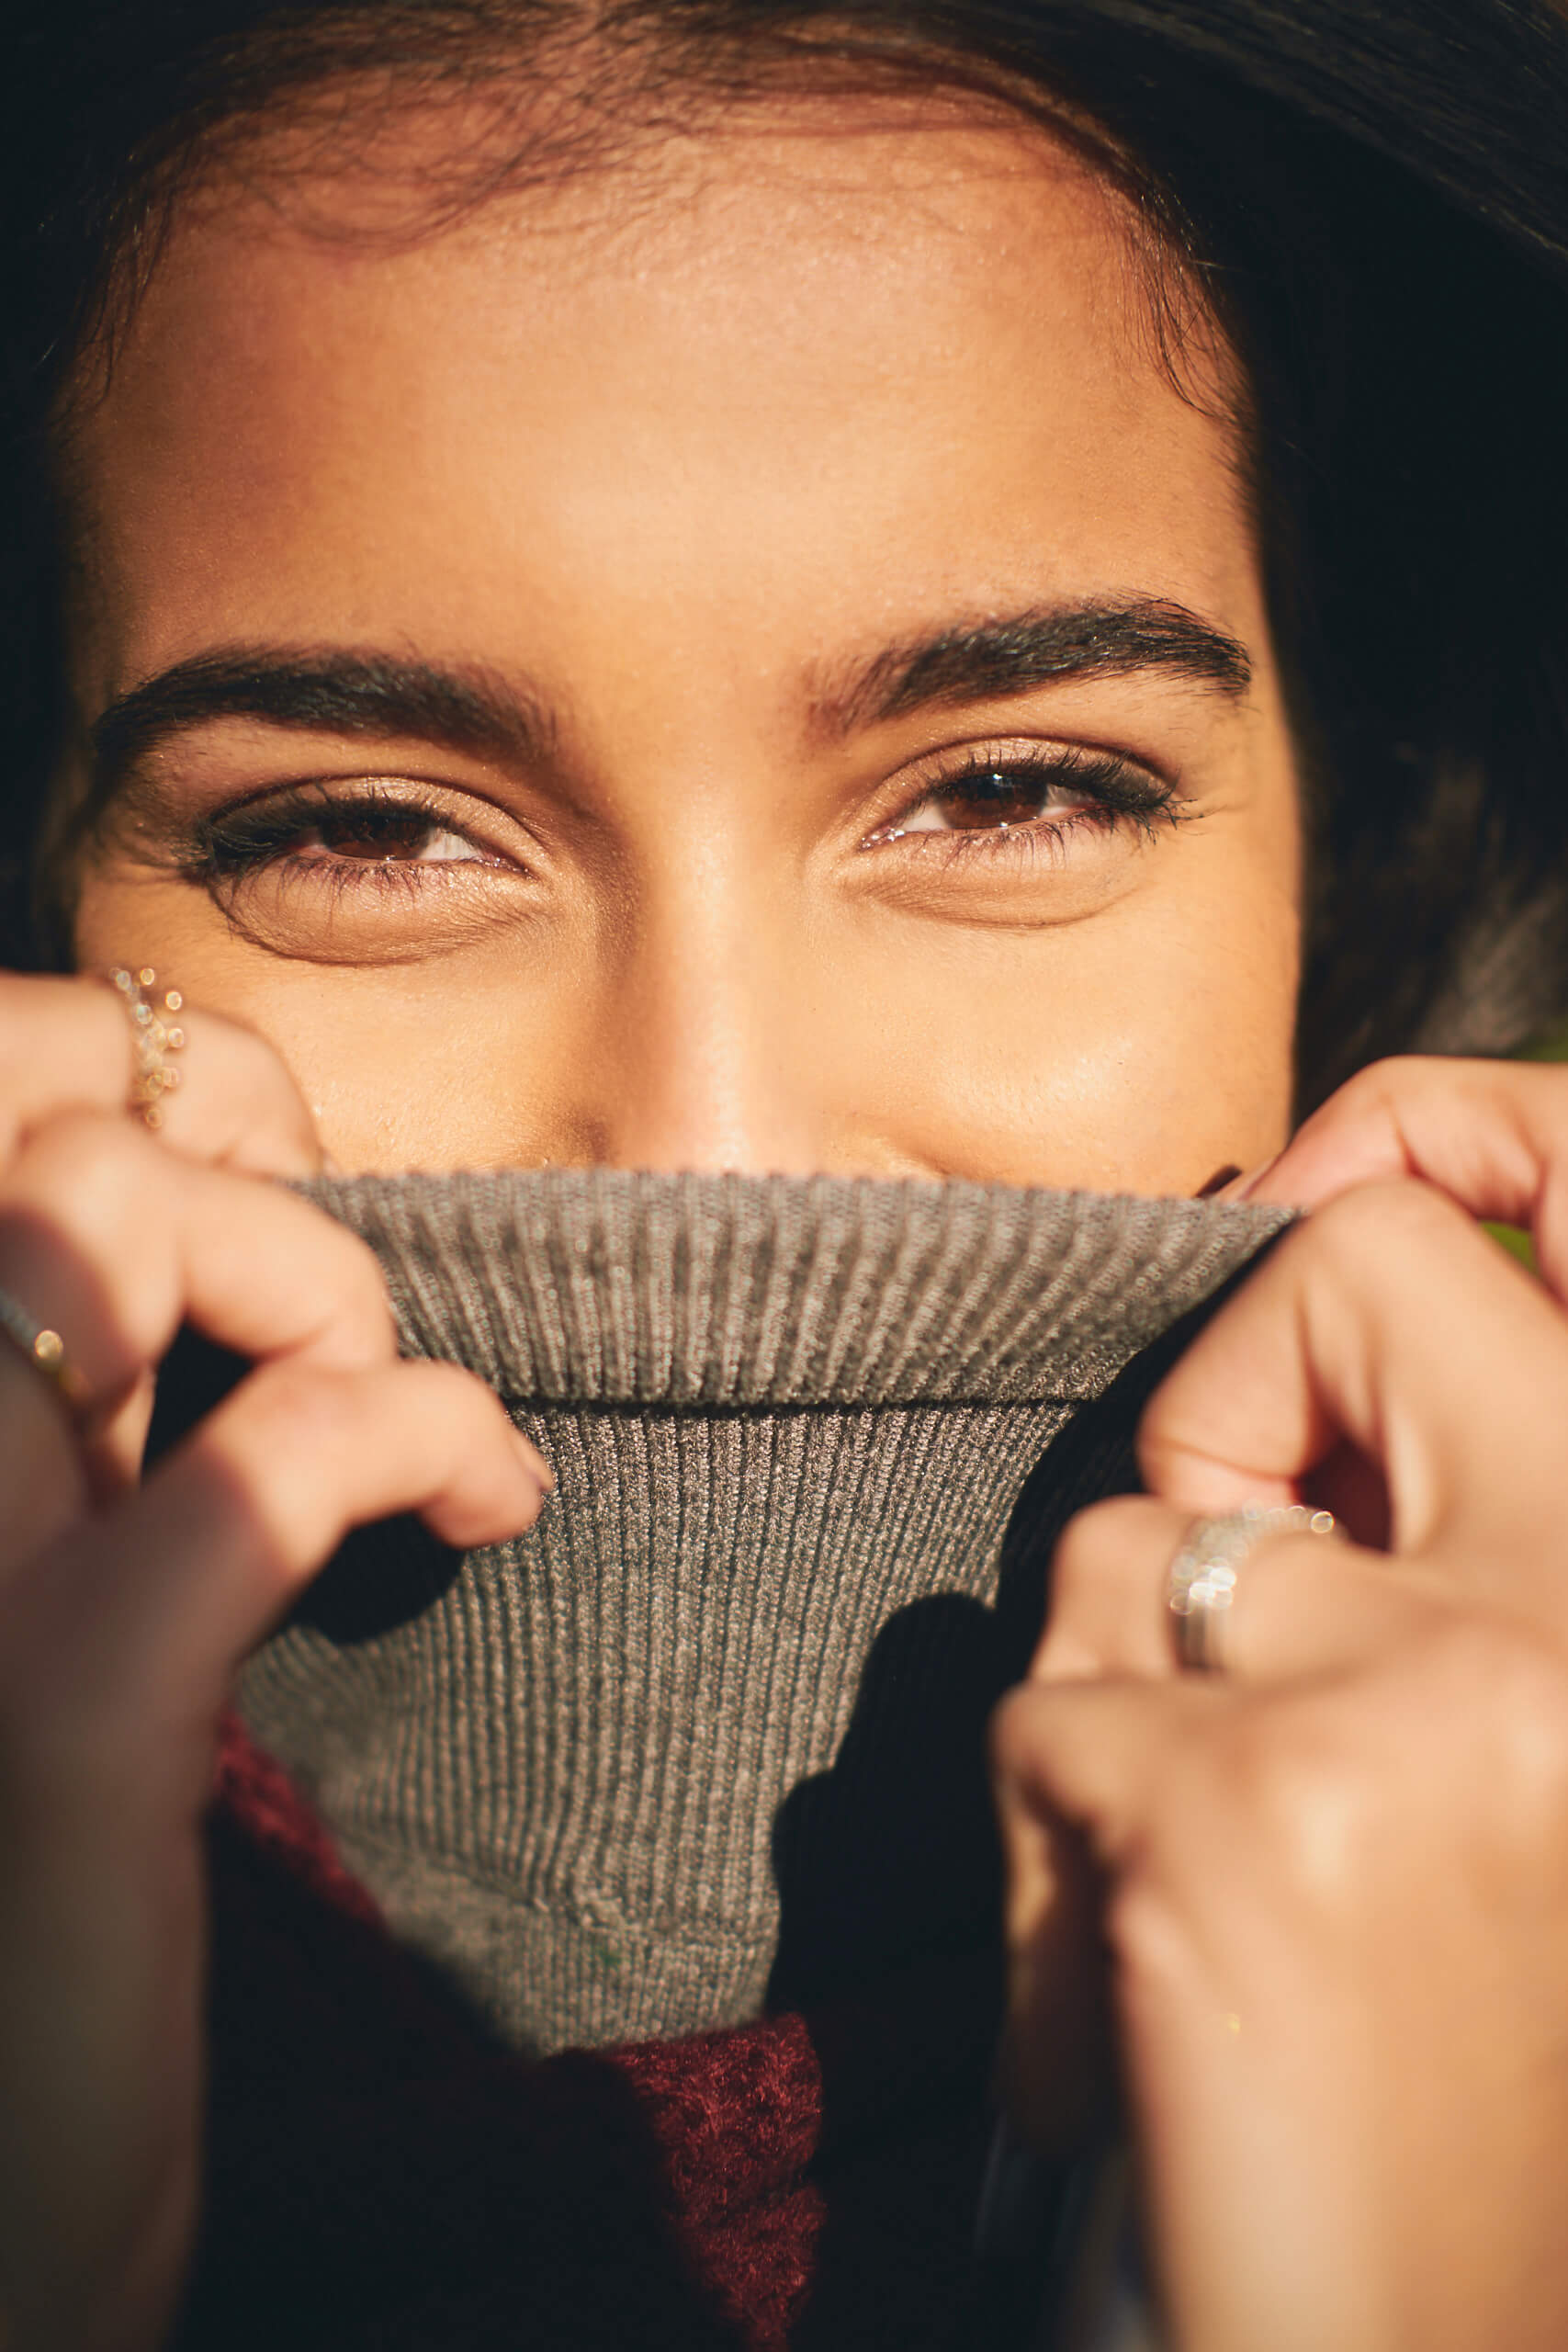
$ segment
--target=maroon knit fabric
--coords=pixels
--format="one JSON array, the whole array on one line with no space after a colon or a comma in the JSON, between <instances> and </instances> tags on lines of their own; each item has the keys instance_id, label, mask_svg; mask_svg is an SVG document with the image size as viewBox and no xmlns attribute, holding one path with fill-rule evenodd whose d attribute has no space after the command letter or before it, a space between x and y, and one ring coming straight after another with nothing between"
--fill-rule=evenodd
<instances>
[{"instance_id":1,"label":"maroon knit fabric","mask_svg":"<svg viewBox=\"0 0 1568 2352\"><path fill-rule=\"evenodd\" d=\"M992 1958L936 1962L871 1997L694 2038L523 2063L489 2036L451 1991L395 1941L278 1766L228 1724L209 1836L213 1923L208 2186L202 2245L178 2341L182 2352L331 2345L335 2352L445 2352L445 2347L679 2347L687 2352L827 2352L879 2344L932 2352L962 2341L986 2077L996 2023Z\"/></svg>"}]
</instances>

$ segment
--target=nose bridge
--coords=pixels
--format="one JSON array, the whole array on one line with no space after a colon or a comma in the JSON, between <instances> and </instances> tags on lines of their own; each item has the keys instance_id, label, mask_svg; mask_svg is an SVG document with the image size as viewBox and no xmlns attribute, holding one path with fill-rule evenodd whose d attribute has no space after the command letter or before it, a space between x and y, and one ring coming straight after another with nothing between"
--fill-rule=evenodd
<instances>
[{"instance_id":1,"label":"nose bridge","mask_svg":"<svg viewBox=\"0 0 1568 2352\"><path fill-rule=\"evenodd\" d=\"M643 869L630 884L615 950L606 960L606 995L600 1028L604 1040L593 1120L599 1156L609 1166L806 1173L823 1163L820 1108L811 1098L800 1020L804 916L797 888L733 827L716 827Z\"/></svg>"}]
</instances>

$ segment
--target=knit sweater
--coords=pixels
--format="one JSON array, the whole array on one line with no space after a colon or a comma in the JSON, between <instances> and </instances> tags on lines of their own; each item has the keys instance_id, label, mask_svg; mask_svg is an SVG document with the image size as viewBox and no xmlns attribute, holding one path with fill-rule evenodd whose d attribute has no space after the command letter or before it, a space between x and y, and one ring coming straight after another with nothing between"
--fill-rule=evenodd
<instances>
[{"instance_id":1,"label":"knit sweater","mask_svg":"<svg viewBox=\"0 0 1568 2352\"><path fill-rule=\"evenodd\" d=\"M988 2287L965 2267L995 2009L998 1869L983 1781L983 1722L1039 1634L1048 1550L1071 1510L1132 1481L1130 1432L1170 1339L1280 1227L1278 1213L995 1188L578 1172L322 1182L311 1191L377 1248L407 1351L464 1361L493 1385L555 1466L558 1493L529 1535L458 1561L400 1524L350 1545L244 1673L213 1838L215 2053L207 2233L186 2331L191 2343L456 2344L932 2345L969 2341Z\"/></svg>"}]
</instances>

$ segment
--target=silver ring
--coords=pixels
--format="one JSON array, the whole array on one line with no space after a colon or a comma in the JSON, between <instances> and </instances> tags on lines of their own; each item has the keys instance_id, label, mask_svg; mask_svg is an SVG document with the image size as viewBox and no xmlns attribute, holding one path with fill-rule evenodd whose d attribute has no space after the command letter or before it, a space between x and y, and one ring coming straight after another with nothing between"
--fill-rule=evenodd
<instances>
[{"instance_id":1,"label":"silver ring","mask_svg":"<svg viewBox=\"0 0 1568 2352\"><path fill-rule=\"evenodd\" d=\"M1167 1607L1173 1620L1179 1662L1187 1670L1216 1673L1224 1669L1223 1626L1234 1600L1238 1569L1259 1543L1279 1534L1308 1534L1330 1538L1341 1532L1332 1512L1302 1505L1274 1506L1253 1504L1233 1512L1195 1521L1171 1564L1167 1579Z\"/></svg>"},{"instance_id":2,"label":"silver ring","mask_svg":"<svg viewBox=\"0 0 1568 2352\"><path fill-rule=\"evenodd\" d=\"M0 1288L0 1331L37 1374L47 1381L73 1419L81 1414L88 1400L87 1385L70 1358L59 1332L39 1323L15 1295Z\"/></svg>"}]
</instances>

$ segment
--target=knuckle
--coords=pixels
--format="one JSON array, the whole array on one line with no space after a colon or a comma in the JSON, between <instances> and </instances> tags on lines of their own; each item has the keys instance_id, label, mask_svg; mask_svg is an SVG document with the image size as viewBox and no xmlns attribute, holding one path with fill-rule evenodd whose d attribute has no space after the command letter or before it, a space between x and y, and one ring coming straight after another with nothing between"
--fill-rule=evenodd
<instances>
[{"instance_id":1,"label":"knuckle","mask_svg":"<svg viewBox=\"0 0 1568 2352\"><path fill-rule=\"evenodd\" d=\"M1118 1613L1118 1602L1134 1578L1141 1589L1156 1562L1173 1555L1180 1537L1181 1521L1163 1505L1145 1497L1118 1497L1090 1507L1069 1521L1058 1540L1051 1565L1047 1628L1039 1656L1048 1652L1059 1667L1083 1648L1086 1657L1097 1654L1096 1634L1108 1634Z\"/></svg>"},{"instance_id":2,"label":"knuckle","mask_svg":"<svg viewBox=\"0 0 1568 2352\"><path fill-rule=\"evenodd\" d=\"M1450 1248L1456 1232L1471 1230L1471 1220L1454 1202L1431 1185L1413 1178L1389 1178L1350 1189L1317 1210L1293 1238L1303 1250L1325 1257L1353 1274L1382 1267L1391 1250Z\"/></svg>"},{"instance_id":3,"label":"knuckle","mask_svg":"<svg viewBox=\"0 0 1568 2352\"><path fill-rule=\"evenodd\" d=\"M1210 1806L1242 1804L1249 1838L1277 1881L1320 1917L1340 1917L1412 1868L1495 1867L1514 1877L1561 1853L1568 1824L1568 1658L1517 1624L1455 1612L1434 1623L1375 1672L1323 1693L1245 1709L1215 1742L1207 1760ZM1194 1794L1177 1773L1160 1800L1176 1814L1190 1808Z\"/></svg>"},{"instance_id":4,"label":"knuckle","mask_svg":"<svg viewBox=\"0 0 1568 2352\"><path fill-rule=\"evenodd\" d=\"M90 992L83 989L76 980L0 969L0 1069L30 1062L35 1053L39 1012L63 1006L68 1001L85 1008L93 1001Z\"/></svg>"},{"instance_id":5,"label":"knuckle","mask_svg":"<svg viewBox=\"0 0 1568 2352\"><path fill-rule=\"evenodd\" d=\"M296 1082L276 1047L258 1032L224 1014L196 1006L183 1015L186 1049L181 1056L180 1086L170 1098L165 1142L220 1166L270 1176L310 1174L319 1167L320 1153L310 1113Z\"/></svg>"},{"instance_id":6,"label":"knuckle","mask_svg":"<svg viewBox=\"0 0 1568 2352\"><path fill-rule=\"evenodd\" d=\"M141 1216L158 1166L152 1141L130 1123L116 1115L76 1110L61 1114L39 1130L14 1167L8 1191L26 1195L34 1205L46 1209L51 1223L81 1242L107 1241L122 1233L129 1218Z\"/></svg>"},{"instance_id":7,"label":"knuckle","mask_svg":"<svg viewBox=\"0 0 1568 2352\"><path fill-rule=\"evenodd\" d=\"M1075 1611L1086 1589L1095 1579L1107 1555L1111 1536L1105 1518L1110 1506L1101 1504L1081 1512L1069 1521L1058 1540L1052 1559L1050 1577L1051 1617L1054 1621L1065 1612Z\"/></svg>"},{"instance_id":8,"label":"knuckle","mask_svg":"<svg viewBox=\"0 0 1568 2352\"><path fill-rule=\"evenodd\" d=\"M227 1015L197 1008L188 1023L204 1061L221 1073L235 1099L252 1111L309 1125L309 1114L297 1083L276 1046L262 1033Z\"/></svg>"},{"instance_id":9,"label":"knuckle","mask_svg":"<svg viewBox=\"0 0 1568 2352\"><path fill-rule=\"evenodd\" d=\"M1390 1056L1367 1065L1348 1078L1336 1091L1327 1107L1337 1113L1359 1117L1389 1108L1421 1084L1429 1063L1418 1056Z\"/></svg>"},{"instance_id":10,"label":"knuckle","mask_svg":"<svg viewBox=\"0 0 1568 2352\"><path fill-rule=\"evenodd\" d=\"M987 1729L988 1748L993 1776L999 1781L1010 1783L1016 1780L1033 1751L1037 1738L1043 1695L1037 1686L1021 1683L1005 1693L991 1713Z\"/></svg>"},{"instance_id":11,"label":"knuckle","mask_svg":"<svg viewBox=\"0 0 1568 2352\"><path fill-rule=\"evenodd\" d=\"M307 1461L315 1464L354 1444L362 1433L363 1409L360 1387L355 1375L310 1362L292 1360L262 1365L244 1381L231 1423L231 1432L243 1453L280 1469Z\"/></svg>"},{"instance_id":12,"label":"knuckle","mask_svg":"<svg viewBox=\"0 0 1568 2352\"><path fill-rule=\"evenodd\" d=\"M396 1376L412 1385L419 1385L421 1413L438 1433L455 1443L479 1436L491 1436L512 1426L500 1400L478 1375L455 1363L437 1360L400 1363Z\"/></svg>"},{"instance_id":13,"label":"knuckle","mask_svg":"<svg viewBox=\"0 0 1568 2352\"><path fill-rule=\"evenodd\" d=\"M346 1317L358 1327L372 1329L390 1347L394 1328L393 1312L383 1270L369 1244L311 1203L299 1204L310 1220L319 1275L323 1324Z\"/></svg>"},{"instance_id":14,"label":"knuckle","mask_svg":"<svg viewBox=\"0 0 1568 2352\"><path fill-rule=\"evenodd\" d=\"M204 1016L218 1030L224 1049L236 1074L249 1086L262 1091L276 1102L292 1107L299 1103L299 1090L275 1046L257 1031L220 1014Z\"/></svg>"},{"instance_id":15,"label":"knuckle","mask_svg":"<svg viewBox=\"0 0 1568 2352\"><path fill-rule=\"evenodd\" d=\"M1316 1751L1273 1758L1259 1769L1255 1801L1268 1850L1277 1856L1295 1889L1328 1902L1337 1901L1348 1883L1359 1880L1370 1828L1367 1780L1352 1757L1325 1741Z\"/></svg>"},{"instance_id":16,"label":"knuckle","mask_svg":"<svg viewBox=\"0 0 1568 2352\"><path fill-rule=\"evenodd\" d=\"M1362 1873L1375 1810L1370 1802L1377 1783L1354 1736L1347 1737L1337 1709L1307 1702L1243 1709L1225 1727L1204 1758L1210 1783L1206 1812L1241 1805L1246 1819L1247 1845L1265 1857L1276 1881L1311 1903L1335 1905ZM1190 1816L1193 1792L1178 1780L1164 1795L1166 1804Z\"/></svg>"},{"instance_id":17,"label":"knuckle","mask_svg":"<svg viewBox=\"0 0 1568 2352\"><path fill-rule=\"evenodd\" d=\"M125 1020L109 989L73 978L0 974L0 1125L7 1148L64 1110L90 1106L121 1112L130 1072Z\"/></svg>"},{"instance_id":18,"label":"knuckle","mask_svg":"<svg viewBox=\"0 0 1568 2352\"><path fill-rule=\"evenodd\" d=\"M1128 2027L1135 2033L1145 2013L1157 2019L1174 2006L1189 2009L1195 1995L1212 1996L1212 1971L1203 1965L1187 1920L1186 1908L1153 1872L1131 1871L1119 1882L1106 1901L1105 1939L1121 1963L1122 1995Z\"/></svg>"}]
</instances>

